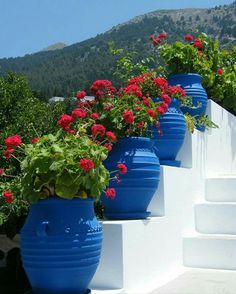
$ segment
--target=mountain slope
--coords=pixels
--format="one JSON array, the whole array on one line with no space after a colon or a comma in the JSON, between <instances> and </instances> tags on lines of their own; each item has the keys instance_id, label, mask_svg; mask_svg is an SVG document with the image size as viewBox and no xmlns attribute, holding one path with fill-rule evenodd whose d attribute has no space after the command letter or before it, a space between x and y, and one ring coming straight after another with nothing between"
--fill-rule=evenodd
<instances>
[{"instance_id":1,"label":"mountain slope","mask_svg":"<svg viewBox=\"0 0 236 294\"><path fill-rule=\"evenodd\" d=\"M142 58L150 54L152 47L148 41L149 36L155 32L159 33L165 31L171 40L181 39L184 34L189 33L196 35L201 32L204 32L215 38L218 38L223 46L229 47L235 44L236 36L236 0L232 4L208 9L194 9L166 10L156 11L137 17L126 23L117 26L105 33L85 41L64 48L59 50L41 52L16 58L0 59L0 76L11 70L25 74L28 77L32 87L39 97L45 97L70 95L78 89L82 89L89 90L89 85L96 79L110 79L116 82L113 76L115 61L115 57L110 54L108 48L108 42L113 41L118 48L125 48L129 50L135 50L139 53L139 57Z\"/></svg>"}]
</instances>

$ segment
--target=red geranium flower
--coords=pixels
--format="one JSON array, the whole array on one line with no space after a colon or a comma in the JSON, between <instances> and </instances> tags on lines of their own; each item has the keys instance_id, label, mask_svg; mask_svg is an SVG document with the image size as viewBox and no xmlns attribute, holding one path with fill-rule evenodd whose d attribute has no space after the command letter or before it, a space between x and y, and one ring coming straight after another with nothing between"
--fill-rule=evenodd
<instances>
[{"instance_id":1,"label":"red geranium flower","mask_svg":"<svg viewBox=\"0 0 236 294\"><path fill-rule=\"evenodd\" d=\"M156 77L158 78L153 79L153 83L160 87L164 88L168 86L168 82L165 78L161 77Z\"/></svg>"},{"instance_id":2,"label":"red geranium flower","mask_svg":"<svg viewBox=\"0 0 236 294\"><path fill-rule=\"evenodd\" d=\"M158 113L160 113L162 116L166 111L160 106L159 105L156 109Z\"/></svg>"},{"instance_id":3,"label":"red geranium flower","mask_svg":"<svg viewBox=\"0 0 236 294\"><path fill-rule=\"evenodd\" d=\"M106 128L101 124L96 124L91 127L92 135L95 136L100 135L102 137L104 136L106 132Z\"/></svg>"},{"instance_id":4,"label":"red geranium flower","mask_svg":"<svg viewBox=\"0 0 236 294\"><path fill-rule=\"evenodd\" d=\"M107 134L106 135L108 138L109 139L114 142L117 140L116 136L113 132L109 131L105 133Z\"/></svg>"},{"instance_id":5,"label":"red geranium flower","mask_svg":"<svg viewBox=\"0 0 236 294\"><path fill-rule=\"evenodd\" d=\"M91 160L86 158L82 158L81 160L80 158L79 165L83 170L87 172L94 168L94 162Z\"/></svg>"},{"instance_id":6,"label":"red geranium flower","mask_svg":"<svg viewBox=\"0 0 236 294\"><path fill-rule=\"evenodd\" d=\"M3 168L0 168L0 176L4 175L5 172Z\"/></svg>"},{"instance_id":7,"label":"red geranium flower","mask_svg":"<svg viewBox=\"0 0 236 294\"><path fill-rule=\"evenodd\" d=\"M3 154L3 155L6 159L10 159L12 154L15 152L15 149L11 148L8 148Z\"/></svg>"},{"instance_id":8,"label":"red geranium flower","mask_svg":"<svg viewBox=\"0 0 236 294\"><path fill-rule=\"evenodd\" d=\"M125 164L124 164L121 163L117 165L117 167L119 170L121 174L125 174L127 172L127 168Z\"/></svg>"},{"instance_id":9,"label":"red geranium flower","mask_svg":"<svg viewBox=\"0 0 236 294\"><path fill-rule=\"evenodd\" d=\"M4 199L5 203L10 204L13 202L14 196L12 192L10 191L4 191L3 194Z\"/></svg>"},{"instance_id":10,"label":"red geranium flower","mask_svg":"<svg viewBox=\"0 0 236 294\"><path fill-rule=\"evenodd\" d=\"M40 138L36 137L34 137L31 141L32 144L37 143L35 142L39 141Z\"/></svg>"},{"instance_id":11,"label":"red geranium flower","mask_svg":"<svg viewBox=\"0 0 236 294\"><path fill-rule=\"evenodd\" d=\"M143 98L143 104L146 106L150 106L149 100L145 98L144 100Z\"/></svg>"},{"instance_id":12,"label":"red geranium flower","mask_svg":"<svg viewBox=\"0 0 236 294\"><path fill-rule=\"evenodd\" d=\"M22 144L22 141L20 135L14 135L12 136L11 136L5 139L5 143L8 149L11 148L17 147L18 146Z\"/></svg>"},{"instance_id":13,"label":"red geranium flower","mask_svg":"<svg viewBox=\"0 0 236 294\"><path fill-rule=\"evenodd\" d=\"M86 96L86 92L84 91L79 91L76 93L76 97L78 100L82 99Z\"/></svg>"},{"instance_id":14,"label":"red geranium flower","mask_svg":"<svg viewBox=\"0 0 236 294\"><path fill-rule=\"evenodd\" d=\"M149 115L150 116L154 119L156 119L157 115L156 112L151 109L148 109L147 112Z\"/></svg>"},{"instance_id":15,"label":"red geranium flower","mask_svg":"<svg viewBox=\"0 0 236 294\"><path fill-rule=\"evenodd\" d=\"M142 97L143 95L139 86L135 84L131 84L129 85L124 89L126 94L134 95L138 97Z\"/></svg>"},{"instance_id":16,"label":"red geranium flower","mask_svg":"<svg viewBox=\"0 0 236 294\"><path fill-rule=\"evenodd\" d=\"M199 48L197 49L202 49L203 48L203 44L201 40L202 39L197 38L194 43L194 47Z\"/></svg>"},{"instance_id":17,"label":"red geranium flower","mask_svg":"<svg viewBox=\"0 0 236 294\"><path fill-rule=\"evenodd\" d=\"M72 111L72 116L74 119L77 118L85 118L87 114L85 110L81 108L77 108Z\"/></svg>"},{"instance_id":18,"label":"red geranium flower","mask_svg":"<svg viewBox=\"0 0 236 294\"><path fill-rule=\"evenodd\" d=\"M186 34L184 37L184 39L188 41L192 41L193 40L193 36L190 34Z\"/></svg>"},{"instance_id":19,"label":"red geranium flower","mask_svg":"<svg viewBox=\"0 0 236 294\"><path fill-rule=\"evenodd\" d=\"M108 188L105 192L106 196L109 198L114 199L116 195L116 192L114 188Z\"/></svg>"},{"instance_id":20,"label":"red geranium flower","mask_svg":"<svg viewBox=\"0 0 236 294\"><path fill-rule=\"evenodd\" d=\"M109 142L108 142L104 144L104 147L108 149L109 153L112 149L112 144Z\"/></svg>"},{"instance_id":21,"label":"red geranium flower","mask_svg":"<svg viewBox=\"0 0 236 294\"><path fill-rule=\"evenodd\" d=\"M171 97L170 99L169 95L165 94L164 93L161 97L164 102L169 105L171 102Z\"/></svg>"},{"instance_id":22,"label":"red geranium flower","mask_svg":"<svg viewBox=\"0 0 236 294\"><path fill-rule=\"evenodd\" d=\"M166 33L162 33L160 34L159 34L158 38L166 38L167 36L167 34Z\"/></svg>"},{"instance_id":23,"label":"red geranium flower","mask_svg":"<svg viewBox=\"0 0 236 294\"><path fill-rule=\"evenodd\" d=\"M134 116L132 111L125 111L122 116L123 118L126 122L127 123L132 124L134 121Z\"/></svg>"},{"instance_id":24,"label":"red geranium flower","mask_svg":"<svg viewBox=\"0 0 236 294\"><path fill-rule=\"evenodd\" d=\"M217 71L218 76L219 75L222 75L223 73L223 69L221 68L220 67Z\"/></svg>"},{"instance_id":25,"label":"red geranium flower","mask_svg":"<svg viewBox=\"0 0 236 294\"><path fill-rule=\"evenodd\" d=\"M68 114L63 114L57 122L57 124L65 130L69 130L70 126L70 124L71 124L73 120L72 116L66 115Z\"/></svg>"},{"instance_id":26,"label":"red geranium flower","mask_svg":"<svg viewBox=\"0 0 236 294\"><path fill-rule=\"evenodd\" d=\"M136 126L141 129L143 128L145 124L144 121L142 121Z\"/></svg>"},{"instance_id":27,"label":"red geranium flower","mask_svg":"<svg viewBox=\"0 0 236 294\"><path fill-rule=\"evenodd\" d=\"M99 118L99 114L97 113L93 113L89 116L93 119L98 120Z\"/></svg>"}]
</instances>

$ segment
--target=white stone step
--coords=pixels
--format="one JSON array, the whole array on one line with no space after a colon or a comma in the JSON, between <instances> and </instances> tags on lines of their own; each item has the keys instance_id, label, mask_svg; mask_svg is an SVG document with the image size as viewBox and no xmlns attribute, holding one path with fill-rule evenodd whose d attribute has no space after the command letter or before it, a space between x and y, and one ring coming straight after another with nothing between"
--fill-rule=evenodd
<instances>
[{"instance_id":1,"label":"white stone step","mask_svg":"<svg viewBox=\"0 0 236 294\"><path fill-rule=\"evenodd\" d=\"M229 176L231 175L226 175L224 176L208 178L206 179L206 183L205 190L206 200L211 201L233 202L235 201L236 203L236 177L235 175Z\"/></svg>"},{"instance_id":2,"label":"white stone step","mask_svg":"<svg viewBox=\"0 0 236 294\"><path fill-rule=\"evenodd\" d=\"M195 223L196 231L200 233L219 234L236 234L236 202L231 202L233 203L227 202L206 202L204 203L195 204Z\"/></svg>"},{"instance_id":3,"label":"white stone step","mask_svg":"<svg viewBox=\"0 0 236 294\"><path fill-rule=\"evenodd\" d=\"M236 235L229 235L197 234L193 234L183 237L183 259L184 265L188 267L203 268L221 269L230 270L236 270Z\"/></svg>"}]
</instances>

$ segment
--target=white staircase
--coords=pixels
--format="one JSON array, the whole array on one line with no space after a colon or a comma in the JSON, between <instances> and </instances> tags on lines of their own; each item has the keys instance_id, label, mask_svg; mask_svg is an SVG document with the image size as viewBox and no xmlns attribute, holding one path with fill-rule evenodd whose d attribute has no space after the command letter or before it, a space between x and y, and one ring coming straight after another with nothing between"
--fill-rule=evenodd
<instances>
[{"instance_id":1,"label":"white staircase","mask_svg":"<svg viewBox=\"0 0 236 294\"><path fill-rule=\"evenodd\" d=\"M192 135L187 135L183 146L177 159L181 160L184 168L179 168L163 166L161 170L161 178L159 186L149 207L152 214L147 220L121 221L103 221L104 237L101 260L98 269L90 286L93 294L146 294L164 285L177 277L189 267L200 268L230 270L236 270L236 118L213 102L209 100L208 109L208 115L220 128L202 133L197 131Z\"/></svg>"},{"instance_id":2,"label":"white staircase","mask_svg":"<svg viewBox=\"0 0 236 294\"><path fill-rule=\"evenodd\" d=\"M189 267L208 268L217 269L236 270L236 177L232 176L225 176L223 177L207 178L205 186L205 197L207 201L196 203L194 208L195 216L195 229L197 233L189 234L184 237L183 244L183 253L184 265Z\"/></svg>"}]
</instances>

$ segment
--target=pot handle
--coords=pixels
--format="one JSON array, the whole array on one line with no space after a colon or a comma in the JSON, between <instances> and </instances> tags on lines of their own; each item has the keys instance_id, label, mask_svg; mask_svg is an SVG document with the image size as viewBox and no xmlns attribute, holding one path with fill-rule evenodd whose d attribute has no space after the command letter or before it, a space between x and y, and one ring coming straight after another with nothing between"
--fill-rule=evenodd
<instances>
[{"instance_id":1,"label":"pot handle","mask_svg":"<svg viewBox=\"0 0 236 294\"><path fill-rule=\"evenodd\" d=\"M48 236L47 231L49 223L49 221L45 221L41 222L38 226L37 225L36 232L39 237L46 237Z\"/></svg>"}]
</instances>

